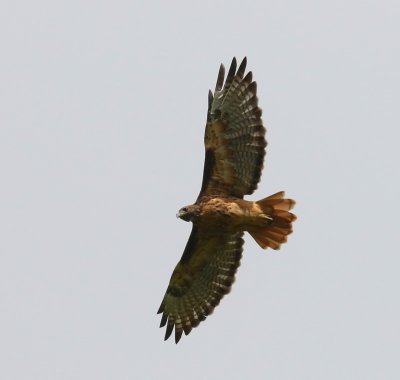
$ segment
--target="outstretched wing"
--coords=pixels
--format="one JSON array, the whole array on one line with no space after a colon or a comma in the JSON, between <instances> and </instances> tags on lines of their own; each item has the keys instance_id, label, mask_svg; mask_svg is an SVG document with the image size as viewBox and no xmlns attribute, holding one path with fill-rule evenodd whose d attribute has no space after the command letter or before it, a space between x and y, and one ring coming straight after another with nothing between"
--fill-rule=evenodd
<instances>
[{"instance_id":1,"label":"outstretched wing","mask_svg":"<svg viewBox=\"0 0 400 380\"><path fill-rule=\"evenodd\" d=\"M236 271L240 264L243 243L242 232L232 233L216 233L194 225L184 252L171 277L169 285L158 312L163 313L160 327L167 325L166 329L165 340L169 338L175 327L175 341L177 344L183 333L187 334L210 314L219 303L223 296L229 292L234 281Z\"/></svg>"},{"instance_id":2,"label":"outstretched wing","mask_svg":"<svg viewBox=\"0 0 400 380\"><path fill-rule=\"evenodd\" d=\"M221 64L214 95L209 91L209 103L206 128L204 141L205 145L205 160L202 187L199 196L229 196L242 197L246 194L250 194L255 190L260 179L265 153L266 142L265 137L266 132L261 119L262 111L258 106L257 85L252 79L252 73L249 72L244 76L247 61L245 57L237 70L237 61L234 57L224 84L225 70Z\"/></svg>"}]
</instances>

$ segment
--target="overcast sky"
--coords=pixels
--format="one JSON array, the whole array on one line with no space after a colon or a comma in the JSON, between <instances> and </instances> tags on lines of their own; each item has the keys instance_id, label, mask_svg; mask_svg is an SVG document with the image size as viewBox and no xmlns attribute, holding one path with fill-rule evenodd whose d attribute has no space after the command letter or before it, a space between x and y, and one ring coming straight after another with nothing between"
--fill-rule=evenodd
<instances>
[{"instance_id":1,"label":"overcast sky","mask_svg":"<svg viewBox=\"0 0 400 380\"><path fill-rule=\"evenodd\" d=\"M198 1L4 1L0 8L0 378L5 380L170 379L270 379L279 380L400 379L399 234L399 197L400 6L398 1ZM200 189L204 156L203 137L209 88L214 88L220 62L228 66L235 55L240 61L245 54L256 79L269 144L264 171L258 191L248 199L258 199L283 189L297 201L295 231L279 253L262 250L246 235L244 255L233 289L207 320L176 346L172 339L166 342L156 313L174 267L182 253L192 226L174 217L179 208L194 201Z\"/></svg>"}]
</instances>

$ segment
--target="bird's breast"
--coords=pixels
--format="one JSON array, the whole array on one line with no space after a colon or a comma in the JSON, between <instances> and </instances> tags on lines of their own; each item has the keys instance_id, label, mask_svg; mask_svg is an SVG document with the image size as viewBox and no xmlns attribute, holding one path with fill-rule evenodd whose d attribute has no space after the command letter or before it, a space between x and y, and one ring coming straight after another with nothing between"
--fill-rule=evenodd
<instances>
[{"instance_id":1,"label":"bird's breast","mask_svg":"<svg viewBox=\"0 0 400 380\"><path fill-rule=\"evenodd\" d=\"M242 224L243 220L249 216L251 212L251 204L254 202L249 202L243 201L239 202L234 200L230 200L218 198L213 198L204 203L201 208L201 213L200 218L205 222L212 224L216 224L220 226L229 226L233 228L238 225Z\"/></svg>"}]
</instances>

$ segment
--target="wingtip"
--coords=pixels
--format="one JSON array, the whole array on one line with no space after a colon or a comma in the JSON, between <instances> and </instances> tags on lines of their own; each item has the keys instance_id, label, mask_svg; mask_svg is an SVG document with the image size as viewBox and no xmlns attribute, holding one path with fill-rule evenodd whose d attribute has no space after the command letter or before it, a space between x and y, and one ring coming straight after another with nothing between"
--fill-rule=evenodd
<instances>
[{"instance_id":1,"label":"wingtip","mask_svg":"<svg viewBox=\"0 0 400 380\"><path fill-rule=\"evenodd\" d=\"M225 73L225 66L221 63L219 71L215 88L215 92L219 91L223 88L222 87L224 81Z\"/></svg>"},{"instance_id":2,"label":"wingtip","mask_svg":"<svg viewBox=\"0 0 400 380\"><path fill-rule=\"evenodd\" d=\"M249 84L252 83L253 77L252 71L249 71L243 79L243 81L249 83ZM254 81L253 83L255 83Z\"/></svg>"},{"instance_id":3,"label":"wingtip","mask_svg":"<svg viewBox=\"0 0 400 380\"><path fill-rule=\"evenodd\" d=\"M232 66L235 67L236 70L237 65L237 61L236 57L233 57L231 63L231 68Z\"/></svg>"},{"instance_id":4,"label":"wingtip","mask_svg":"<svg viewBox=\"0 0 400 380\"><path fill-rule=\"evenodd\" d=\"M236 74L237 64L236 57L233 57L228 73L226 78L224 88L227 89L231 84Z\"/></svg>"},{"instance_id":5,"label":"wingtip","mask_svg":"<svg viewBox=\"0 0 400 380\"><path fill-rule=\"evenodd\" d=\"M165 312L162 316L160 323L160 326L159 327L161 328L165 326L167 322L168 318L167 312L166 314Z\"/></svg>"},{"instance_id":6,"label":"wingtip","mask_svg":"<svg viewBox=\"0 0 400 380\"><path fill-rule=\"evenodd\" d=\"M168 340L168 339L171 335L173 331L174 325L175 324L168 324L166 329L165 338L164 336L164 341Z\"/></svg>"},{"instance_id":7,"label":"wingtip","mask_svg":"<svg viewBox=\"0 0 400 380\"><path fill-rule=\"evenodd\" d=\"M157 314L161 314L164 310L165 306L164 302L163 300L157 312Z\"/></svg>"},{"instance_id":8,"label":"wingtip","mask_svg":"<svg viewBox=\"0 0 400 380\"><path fill-rule=\"evenodd\" d=\"M213 99L213 94L211 90L211 88L208 93L208 107L210 111L212 105Z\"/></svg>"},{"instance_id":9,"label":"wingtip","mask_svg":"<svg viewBox=\"0 0 400 380\"><path fill-rule=\"evenodd\" d=\"M247 57L245 56L242 61L237 72L237 75L242 78L245 72L247 64Z\"/></svg>"},{"instance_id":10,"label":"wingtip","mask_svg":"<svg viewBox=\"0 0 400 380\"><path fill-rule=\"evenodd\" d=\"M179 330L175 329L175 345L176 343L177 345L180 340L182 336L183 331L181 330Z\"/></svg>"}]
</instances>

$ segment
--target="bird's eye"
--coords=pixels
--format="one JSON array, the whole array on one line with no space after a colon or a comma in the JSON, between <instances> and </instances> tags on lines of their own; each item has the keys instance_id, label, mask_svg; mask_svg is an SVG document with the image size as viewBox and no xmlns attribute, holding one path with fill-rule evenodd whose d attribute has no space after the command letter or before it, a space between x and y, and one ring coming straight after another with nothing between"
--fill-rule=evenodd
<instances>
[{"instance_id":1,"label":"bird's eye","mask_svg":"<svg viewBox=\"0 0 400 380\"><path fill-rule=\"evenodd\" d=\"M183 207L182 210L183 212L187 212L188 211L187 207Z\"/></svg>"}]
</instances>

